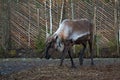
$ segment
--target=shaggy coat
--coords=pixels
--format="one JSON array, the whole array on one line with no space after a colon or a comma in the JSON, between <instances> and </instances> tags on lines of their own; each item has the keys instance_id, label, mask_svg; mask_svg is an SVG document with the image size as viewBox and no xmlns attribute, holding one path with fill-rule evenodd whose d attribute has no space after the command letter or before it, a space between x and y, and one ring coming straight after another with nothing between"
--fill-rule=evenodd
<instances>
[{"instance_id":1,"label":"shaggy coat","mask_svg":"<svg viewBox=\"0 0 120 80\"><path fill-rule=\"evenodd\" d=\"M80 64L83 64L83 55L86 48L87 41L89 43L91 56L91 64L93 64L93 54L92 50L93 44L92 46L93 42L93 25L88 19L84 19L76 20L65 19L60 25L56 32L46 40L46 47L45 56L46 58L50 58L50 55L48 53L49 48L53 48L58 50L58 51L62 52L61 60L61 64L59 65L62 65L65 55L65 53L68 53L71 59L72 66L74 66L74 62L73 62L71 54L72 50L72 46L78 44L80 45L81 44L83 45L83 49L81 50L79 54L80 54L79 56Z\"/></svg>"}]
</instances>

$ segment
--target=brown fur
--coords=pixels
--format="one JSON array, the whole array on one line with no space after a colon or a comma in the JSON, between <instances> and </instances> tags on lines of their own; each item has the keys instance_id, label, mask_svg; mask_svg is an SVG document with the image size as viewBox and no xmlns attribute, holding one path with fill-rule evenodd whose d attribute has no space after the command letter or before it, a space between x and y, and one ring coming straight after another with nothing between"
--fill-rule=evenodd
<instances>
[{"instance_id":1,"label":"brown fur","mask_svg":"<svg viewBox=\"0 0 120 80\"><path fill-rule=\"evenodd\" d=\"M87 19L73 20L71 20L67 19L63 21L56 32L53 34L51 38L54 38L49 41L53 44L58 44L56 45L60 47L59 43L60 44L63 44L64 46L64 47L61 59L61 64L60 64L61 66L66 52L70 54L69 55L71 59L72 66L74 66L73 59L72 61L71 51L73 50L71 50L73 45L77 44L81 44L83 45L82 54L80 51L80 57L79 55L80 63L81 65L83 61L82 57L83 59L83 55L86 47L87 40L89 42L91 57L91 64L93 64L93 54L92 50L93 46L92 43L93 45L92 41L93 43L93 27L92 23L88 20ZM48 53L48 50L49 48L46 49ZM60 42L55 42L58 41Z\"/></svg>"}]
</instances>

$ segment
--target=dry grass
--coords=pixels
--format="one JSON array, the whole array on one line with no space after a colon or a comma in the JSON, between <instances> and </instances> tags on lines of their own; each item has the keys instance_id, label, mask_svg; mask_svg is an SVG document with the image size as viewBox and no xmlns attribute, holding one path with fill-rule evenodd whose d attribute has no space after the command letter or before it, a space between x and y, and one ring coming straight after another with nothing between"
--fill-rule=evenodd
<instances>
[{"instance_id":1,"label":"dry grass","mask_svg":"<svg viewBox=\"0 0 120 80\"><path fill-rule=\"evenodd\" d=\"M10 75L5 76L1 76L1 79L4 80L120 80L120 64L112 64L110 65L106 65L102 66L102 65L97 66L99 65L95 66L82 66L75 68L77 69L70 68L70 67L66 65L61 67L52 65L49 65L45 67L35 67L31 69L22 71L20 72L14 73Z\"/></svg>"}]
</instances>

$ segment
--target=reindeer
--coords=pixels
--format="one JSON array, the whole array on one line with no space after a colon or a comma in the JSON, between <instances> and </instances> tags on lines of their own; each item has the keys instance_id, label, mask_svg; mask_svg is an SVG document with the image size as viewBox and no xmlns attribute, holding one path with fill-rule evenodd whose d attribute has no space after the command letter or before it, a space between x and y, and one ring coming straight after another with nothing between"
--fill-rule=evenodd
<instances>
[{"instance_id":1,"label":"reindeer","mask_svg":"<svg viewBox=\"0 0 120 80\"><path fill-rule=\"evenodd\" d=\"M57 50L62 53L61 58L60 66L62 66L63 61L65 57L65 55L67 52L71 60L72 67L75 67L71 54L72 52L72 46L74 45L78 45L82 44L83 46L82 50L79 53L79 57L80 65L84 64L83 63L83 57L86 47L88 41L90 50L91 61L91 65L93 65L94 64L93 59L93 25L88 19L84 18L83 19L77 20L73 20L67 19L63 20L63 21L59 26L59 27L55 33L46 40L45 58L48 59L51 57L48 52L50 48L53 48Z\"/></svg>"}]
</instances>

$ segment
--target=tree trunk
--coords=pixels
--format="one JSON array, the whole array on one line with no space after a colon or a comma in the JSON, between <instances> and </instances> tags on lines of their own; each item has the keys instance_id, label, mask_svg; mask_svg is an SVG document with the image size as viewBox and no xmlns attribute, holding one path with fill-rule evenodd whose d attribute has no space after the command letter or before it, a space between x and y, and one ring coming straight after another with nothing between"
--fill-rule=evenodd
<instances>
[{"instance_id":1,"label":"tree trunk","mask_svg":"<svg viewBox=\"0 0 120 80\"><path fill-rule=\"evenodd\" d=\"M28 2L29 8L29 13L28 11L29 15L29 19L28 32L28 48L30 48L30 30L31 22L30 24L31 20L31 16L30 13L31 15L30 6L30 2Z\"/></svg>"},{"instance_id":2,"label":"tree trunk","mask_svg":"<svg viewBox=\"0 0 120 80\"><path fill-rule=\"evenodd\" d=\"M1 17L2 19L2 47L5 51L5 53L6 53L9 47L9 41L10 43L9 39L10 35L9 36L10 32L9 34L10 30L10 25L9 21L10 13L9 14L10 10L9 12L10 7L9 4L11 4L7 1L2 0L1 2L2 12L1 11L2 15ZM7 5L7 6L6 7L6 5ZM7 9L7 10L6 11L6 9Z\"/></svg>"},{"instance_id":3,"label":"tree trunk","mask_svg":"<svg viewBox=\"0 0 120 80\"><path fill-rule=\"evenodd\" d=\"M117 8L118 4L118 0L115 0L114 13L114 26L116 30L115 33L116 31L115 37L116 35L117 47L117 53L119 56L119 27L117 23L118 23L117 19L118 17L117 12L118 6Z\"/></svg>"},{"instance_id":4,"label":"tree trunk","mask_svg":"<svg viewBox=\"0 0 120 80\"><path fill-rule=\"evenodd\" d=\"M46 30L46 39L49 35L48 33L48 29L47 18L47 11L46 4L46 0L44 1L45 13L45 18Z\"/></svg>"},{"instance_id":5,"label":"tree trunk","mask_svg":"<svg viewBox=\"0 0 120 80\"><path fill-rule=\"evenodd\" d=\"M40 32L41 34L41 29L39 23L40 22L39 17L40 17L39 12L39 8L37 8L37 20L38 32L38 38L40 41L40 34L41 36Z\"/></svg>"},{"instance_id":6,"label":"tree trunk","mask_svg":"<svg viewBox=\"0 0 120 80\"><path fill-rule=\"evenodd\" d=\"M62 22L63 18L63 14L64 4L64 0L62 0L62 4L61 11L60 20L59 24Z\"/></svg>"},{"instance_id":7,"label":"tree trunk","mask_svg":"<svg viewBox=\"0 0 120 80\"><path fill-rule=\"evenodd\" d=\"M74 5L73 0L71 0L71 8L72 20L74 19ZM73 52L75 53L76 52L75 49L75 44L73 47Z\"/></svg>"},{"instance_id":8,"label":"tree trunk","mask_svg":"<svg viewBox=\"0 0 120 80\"><path fill-rule=\"evenodd\" d=\"M97 48L98 46L96 36L97 36L96 27L96 15L97 11L96 0L94 3L94 14L93 21L94 27L93 31L94 37L93 35L92 45L96 44L94 45L96 46L92 46L92 50L93 49L97 50L95 51L97 54L96 54L98 57L98 54L99 53L97 49L99 48ZM96 47L96 48L95 49L95 47Z\"/></svg>"},{"instance_id":9,"label":"tree trunk","mask_svg":"<svg viewBox=\"0 0 120 80\"><path fill-rule=\"evenodd\" d=\"M52 0L49 0L50 8L49 8L50 20L50 34L52 34Z\"/></svg>"},{"instance_id":10,"label":"tree trunk","mask_svg":"<svg viewBox=\"0 0 120 80\"><path fill-rule=\"evenodd\" d=\"M72 17L72 21L74 18L74 5L73 0L71 0L71 9Z\"/></svg>"},{"instance_id":11,"label":"tree trunk","mask_svg":"<svg viewBox=\"0 0 120 80\"><path fill-rule=\"evenodd\" d=\"M65 0L64 0L64 4L63 11L63 16L62 17L63 19L67 19L66 14L67 14L66 9L67 9L66 5L67 1Z\"/></svg>"}]
</instances>

